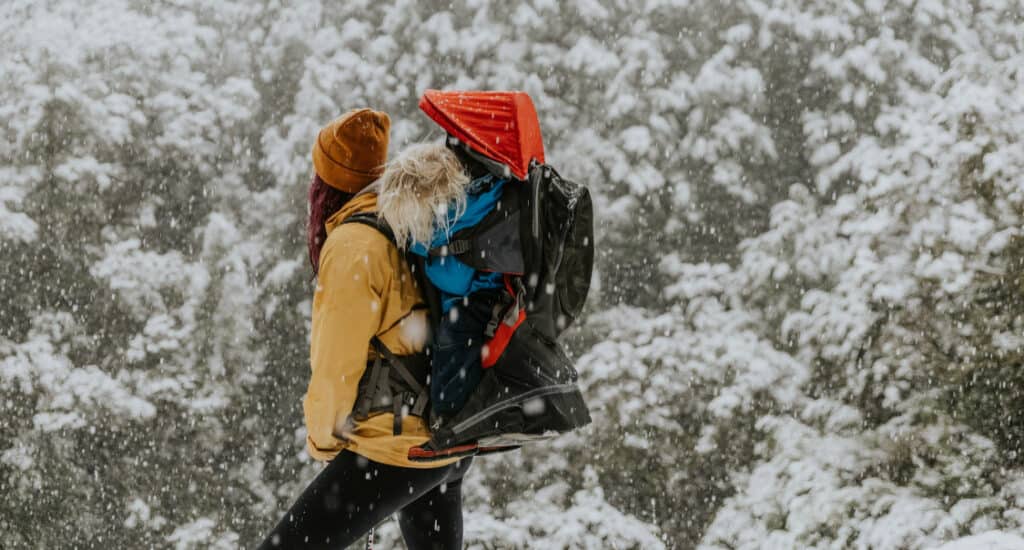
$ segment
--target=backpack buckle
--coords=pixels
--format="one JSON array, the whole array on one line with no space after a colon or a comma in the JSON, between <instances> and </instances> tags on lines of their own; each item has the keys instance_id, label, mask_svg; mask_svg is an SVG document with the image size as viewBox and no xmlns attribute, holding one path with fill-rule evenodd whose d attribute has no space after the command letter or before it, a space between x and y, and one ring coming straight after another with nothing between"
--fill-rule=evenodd
<instances>
[{"instance_id":1,"label":"backpack buckle","mask_svg":"<svg viewBox=\"0 0 1024 550\"><path fill-rule=\"evenodd\" d=\"M506 306L506 305L501 302L497 302L493 307L490 319L487 324L484 333L487 340L493 338L500 323L504 316L503 312Z\"/></svg>"},{"instance_id":2,"label":"backpack buckle","mask_svg":"<svg viewBox=\"0 0 1024 550\"><path fill-rule=\"evenodd\" d=\"M526 289L522 282L521 278L515 276L512 281L515 292L513 303L513 307L510 307L504 318L504 322L510 326L515 326L518 321L519 316L519 312L525 309L526 301Z\"/></svg>"}]
</instances>

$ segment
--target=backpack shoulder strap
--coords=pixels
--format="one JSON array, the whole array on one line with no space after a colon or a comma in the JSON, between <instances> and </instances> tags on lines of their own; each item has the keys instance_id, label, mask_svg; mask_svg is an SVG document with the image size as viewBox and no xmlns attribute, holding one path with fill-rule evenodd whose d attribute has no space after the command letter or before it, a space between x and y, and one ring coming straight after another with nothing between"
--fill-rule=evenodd
<instances>
[{"instance_id":1,"label":"backpack shoulder strap","mask_svg":"<svg viewBox=\"0 0 1024 550\"><path fill-rule=\"evenodd\" d=\"M439 289L431 283L425 272L426 266L425 258L412 253L408 252L406 257L416 283L422 294L427 307L430 325L433 329L429 331L428 342L428 350L435 341L436 335L436 329L441 325L442 311L441 297Z\"/></svg>"},{"instance_id":2,"label":"backpack shoulder strap","mask_svg":"<svg viewBox=\"0 0 1024 550\"><path fill-rule=\"evenodd\" d=\"M376 229L385 236L388 240L397 245L394 233L390 226L374 212L359 212L348 217L342 220L341 224L356 223L367 225Z\"/></svg>"},{"instance_id":3,"label":"backpack shoulder strap","mask_svg":"<svg viewBox=\"0 0 1024 550\"><path fill-rule=\"evenodd\" d=\"M402 419L407 410L414 416L424 417L429 400L429 386L419 381L406 361L411 355L404 358L394 355L375 334L370 341L377 354L377 358L368 368L362 379L354 408L356 419L364 419L376 410L375 406L378 402L389 401L394 417L393 435L402 434ZM406 260L415 277L416 283L421 289L429 308L432 323L436 315L439 323L440 307L437 292L424 275L423 259L406 250ZM361 212L345 218L341 224L357 223L373 227L381 233L393 244L398 245L391 227L374 212ZM400 397L406 389L414 398L411 403L404 403ZM392 379L391 372L396 373L400 382ZM429 365L424 374L425 379L429 374Z\"/></svg>"},{"instance_id":4,"label":"backpack shoulder strap","mask_svg":"<svg viewBox=\"0 0 1024 550\"><path fill-rule=\"evenodd\" d=\"M417 285L421 290L429 312L431 326L435 327L439 326L442 312L439 290L431 284L425 273L425 259L407 250L405 254L406 260L412 272ZM340 223L359 223L373 227L382 233L390 241L397 246L394 234L387 222L380 218L376 212L360 212L346 218ZM434 338L434 331L430 331L430 339Z\"/></svg>"}]
</instances>

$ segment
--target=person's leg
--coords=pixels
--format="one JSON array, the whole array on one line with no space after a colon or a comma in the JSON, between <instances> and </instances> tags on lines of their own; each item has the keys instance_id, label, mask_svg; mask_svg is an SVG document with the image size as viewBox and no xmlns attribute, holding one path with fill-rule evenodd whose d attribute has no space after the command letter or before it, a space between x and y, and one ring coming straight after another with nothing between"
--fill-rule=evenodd
<instances>
[{"instance_id":1,"label":"person's leg","mask_svg":"<svg viewBox=\"0 0 1024 550\"><path fill-rule=\"evenodd\" d=\"M463 532L462 503L462 492L461 488L463 476L472 462L472 458L466 458L451 467L450 474L445 481L400 510L398 514L400 528L408 550L453 550L462 548Z\"/></svg>"},{"instance_id":2,"label":"person's leg","mask_svg":"<svg viewBox=\"0 0 1024 550\"><path fill-rule=\"evenodd\" d=\"M429 469L417 469L389 466L370 461L349 451L342 451L307 487L261 545L260 549L325 548L344 548L367 533L370 529L398 510L421 497L442 483L457 469L455 465Z\"/></svg>"}]
</instances>

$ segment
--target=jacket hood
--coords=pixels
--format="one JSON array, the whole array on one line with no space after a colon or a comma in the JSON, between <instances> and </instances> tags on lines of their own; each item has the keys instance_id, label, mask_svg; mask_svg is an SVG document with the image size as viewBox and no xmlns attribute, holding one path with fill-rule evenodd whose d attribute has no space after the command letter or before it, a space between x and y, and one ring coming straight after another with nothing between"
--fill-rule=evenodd
<instances>
[{"instance_id":1,"label":"jacket hood","mask_svg":"<svg viewBox=\"0 0 1024 550\"><path fill-rule=\"evenodd\" d=\"M342 223L347 218L357 213L366 212L373 212L377 210L377 194L370 192L366 193L360 193L351 199L326 221L325 225L328 235Z\"/></svg>"}]
</instances>

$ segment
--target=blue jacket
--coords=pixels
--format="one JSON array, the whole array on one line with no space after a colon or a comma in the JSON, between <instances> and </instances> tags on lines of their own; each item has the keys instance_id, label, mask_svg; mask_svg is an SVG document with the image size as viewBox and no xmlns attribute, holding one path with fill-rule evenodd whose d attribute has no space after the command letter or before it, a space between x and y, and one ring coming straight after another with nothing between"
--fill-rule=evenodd
<instances>
[{"instance_id":1,"label":"blue jacket","mask_svg":"<svg viewBox=\"0 0 1024 550\"><path fill-rule=\"evenodd\" d=\"M415 254L425 257L425 274L429 279L441 292L442 308L445 313L461 298L479 290L499 288L503 285L501 273L480 272L454 257L433 257L428 254L429 248L445 246L450 242L451 235L462 229L474 226L495 208L501 197L503 186L508 181L489 174L471 181L467 188L466 208L462 215L457 218L455 208L449 208L448 220L450 229L446 232L441 228L436 228L429 247L421 243L414 243L410 250Z\"/></svg>"}]
</instances>

